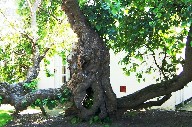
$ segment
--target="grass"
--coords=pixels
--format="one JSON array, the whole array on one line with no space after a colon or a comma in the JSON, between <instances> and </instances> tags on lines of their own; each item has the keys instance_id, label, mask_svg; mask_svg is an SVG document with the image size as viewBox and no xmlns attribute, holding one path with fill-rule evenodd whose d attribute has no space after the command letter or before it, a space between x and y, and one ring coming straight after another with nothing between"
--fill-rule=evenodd
<instances>
[{"instance_id":1,"label":"grass","mask_svg":"<svg viewBox=\"0 0 192 127\"><path fill-rule=\"evenodd\" d=\"M0 110L0 127L2 127L6 125L12 118L10 114L12 113L12 111Z\"/></svg>"}]
</instances>

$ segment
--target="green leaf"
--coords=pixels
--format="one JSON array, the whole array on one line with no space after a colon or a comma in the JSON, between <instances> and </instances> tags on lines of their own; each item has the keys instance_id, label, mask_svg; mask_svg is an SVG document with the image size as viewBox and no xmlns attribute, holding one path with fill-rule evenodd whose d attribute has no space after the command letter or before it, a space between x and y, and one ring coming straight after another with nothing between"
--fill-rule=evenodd
<instances>
[{"instance_id":1,"label":"green leaf","mask_svg":"<svg viewBox=\"0 0 192 127\"><path fill-rule=\"evenodd\" d=\"M89 124L93 124L93 119L90 119L89 122Z\"/></svg>"},{"instance_id":2,"label":"green leaf","mask_svg":"<svg viewBox=\"0 0 192 127\"><path fill-rule=\"evenodd\" d=\"M144 83L146 81L144 77L143 80Z\"/></svg>"},{"instance_id":3,"label":"green leaf","mask_svg":"<svg viewBox=\"0 0 192 127\"><path fill-rule=\"evenodd\" d=\"M126 74L128 76L130 76L130 71L126 71L125 75Z\"/></svg>"},{"instance_id":4,"label":"green leaf","mask_svg":"<svg viewBox=\"0 0 192 127\"><path fill-rule=\"evenodd\" d=\"M0 98L0 104L1 104L3 99L1 95Z\"/></svg>"},{"instance_id":5,"label":"green leaf","mask_svg":"<svg viewBox=\"0 0 192 127\"><path fill-rule=\"evenodd\" d=\"M140 84L141 79L137 79Z\"/></svg>"},{"instance_id":6,"label":"green leaf","mask_svg":"<svg viewBox=\"0 0 192 127\"><path fill-rule=\"evenodd\" d=\"M191 40L190 45L192 48L192 42Z\"/></svg>"},{"instance_id":7,"label":"green leaf","mask_svg":"<svg viewBox=\"0 0 192 127\"><path fill-rule=\"evenodd\" d=\"M100 25L96 25L96 29L99 31L100 31L102 26Z\"/></svg>"},{"instance_id":8,"label":"green leaf","mask_svg":"<svg viewBox=\"0 0 192 127\"><path fill-rule=\"evenodd\" d=\"M72 125L73 124L76 124L78 122L78 118L77 117L73 117L71 120Z\"/></svg>"},{"instance_id":9,"label":"green leaf","mask_svg":"<svg viewBox=\"0 0 192 127\"><path fill-rule=\"evenodd\" d=\"M0 127L2 127L6 126L7 123L12 119L13 119L11 115L10 116L10 112L2 110L0 110Z\"/></svg>"},{"instance_id":10,"label":"green leaf","mask_svg":"<svg viewBox=\"0 0 192 127\"><path fill-rule=\"evenodd\" d=\"M142 78L142 74L140 74L139 73L138 78Z\"/></svg>"},{"instance_id":11,"label":"green leaf","mask_svg":"<svg viewBox=\"0 0 192 127\"><path fill-rule=\"evenodd\" d=\"M97 122L99 120L99 116L94 116L93 120L94 118L94 122Z\"/></svg>"},{"instance_id":12,"label":"green leaf","mask_svg":"<svg viewBox=\"0 0 192 127\"><path fill-rule=\"evenodd\" d=\"M157 13L157 17L159 18L163 15L161 13Z\"/></svg>"},{"instance_id":13,"label":"green leaf","mask_svg":"<svg viewBox=\"0 0 192 127\"><path fill-rule=\"evenodd\" d=\"M110 127L110 125L106 124L102 127Z\"/></svg>"}]
</instances>

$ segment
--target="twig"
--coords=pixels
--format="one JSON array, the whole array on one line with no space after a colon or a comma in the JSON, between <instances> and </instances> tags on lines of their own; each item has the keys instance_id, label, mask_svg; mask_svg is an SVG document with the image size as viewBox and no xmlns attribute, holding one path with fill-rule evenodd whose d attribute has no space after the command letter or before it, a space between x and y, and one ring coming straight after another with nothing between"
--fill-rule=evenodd
<instances>
[{"instance_id":1,"label":"twig","mask_svg":"<svg viewBox=\"0 0 192 127\"><path fill-rule=\"evenodd\" d=\"M167 76L165 74L163 70L163 67L158 64L156 60L154 51L151 50L153 59L154 59L155 64L157 67L161 72L166 80L167 80Z\"/></svg>"}]
</instances>

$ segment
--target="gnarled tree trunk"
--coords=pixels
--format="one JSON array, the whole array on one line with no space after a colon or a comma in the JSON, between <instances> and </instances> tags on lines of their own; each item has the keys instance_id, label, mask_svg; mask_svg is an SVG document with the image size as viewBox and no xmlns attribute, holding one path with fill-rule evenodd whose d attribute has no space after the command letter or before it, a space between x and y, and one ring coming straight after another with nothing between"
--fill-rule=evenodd
<instances>
[{"instance_id":1,"label":"gnarled tree trunk","mask_svg":"<svg viewBox=\"0 0 192 127\"><path fill-rule=\"evenodd\" d=\"M76 46L77 48L73 50L72 60L69 60L70 65L70 69L73 75L68 86L73 91L74 99L77 108L79 109L81 118L87 118L95 113L99 110L101 111L100 116L102 118L107 115L107 114L116 110L116 108L125 110L130 109L134 109L145 108L153 106L160 106L171 97L171 93L181 89L191 81L192 81L192 71L191 67L192 59L192 49L189 43L191 42L191 38L189 35L186 44L186 58L184 67L184 71L179 75L170 80L155 84L153 84L145 88L125 97L120 98L116 100L114 93L112 91L109 80L109 53L104 43L97 33L90 27L80 9L77 0L63 0L63 9L67 15L70 23L74 31L78 36L79 40ZM86 96L86 90L91 87L93 89L94 95L94 103L91 109L87 109L83 106L83 102ZM161 100L157 101L153 101L147 102L146 101L159 96L164 96ZM192 33L192 29L191 27L189 33Z\"/></svg>"},{"instance_id":2,"label":"gnarled tree trunk","mask_svg":"<svg viewBox=\"0 0 192 127\"><path fill-rule=\"evenodd\" d=\"M117 107L116 104L116 96L112 90L109 79L110 73L109 63L110 61L109 50L107 49L105 44L99 36L89 25L84 16L81 12L79 8L78 2L75 0L63 0L63 9L67 15L72 28L77 35L79 39L76 45L76 49L73 49L73 54L70 55L72 59L68 60L70 66L70 70L72 74L71 79L67 86L71 89L74 96L74 101L76 106L80 112L79 114L81 118L86 119L93 115L98 111L100 118L106 117L108 113L111 113L115 111ZM86 91L91 88L93 92L93 106L89 109L85 108L83 104L85 100L86 96Z\"/></svg>"}]
</instances>

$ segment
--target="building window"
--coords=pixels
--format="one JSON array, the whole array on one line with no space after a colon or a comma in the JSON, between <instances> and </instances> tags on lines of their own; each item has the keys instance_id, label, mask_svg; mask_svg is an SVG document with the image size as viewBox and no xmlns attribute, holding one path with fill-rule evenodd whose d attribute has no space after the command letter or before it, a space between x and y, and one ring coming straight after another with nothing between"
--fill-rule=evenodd
<instances>
[{"instance_id":1,"label":"building window","mask_svg":"<svg viewBox=\"0 0 192 127\"><path fill-rule=\"evenodd\" d=\"M62 84L66 83L67 81L67 76L66 69L67 71L67 66L63 65L65 66L62 66Z\"/></svg>"}]
</instances>

